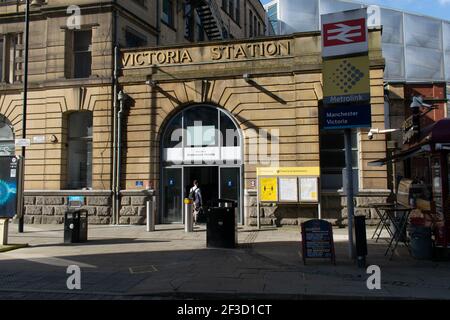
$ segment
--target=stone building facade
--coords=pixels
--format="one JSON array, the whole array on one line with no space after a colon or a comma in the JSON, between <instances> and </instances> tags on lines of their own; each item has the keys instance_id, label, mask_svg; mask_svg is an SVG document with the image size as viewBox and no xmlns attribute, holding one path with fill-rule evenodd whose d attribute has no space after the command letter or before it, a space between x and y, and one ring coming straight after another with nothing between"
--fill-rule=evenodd
<instances>
[{"instance_id":1,"label":"stone building facade","mask_svg":"<svg viewBox=\"0 0 450 320\"><path fill-rule=\"evenodd\" d=\"M120 223L142 223L147 198L153 193L146 190L127 191L125 187L114 185L113 150L115 114L115 72L120 66L115 67L116 48L163 45L196 41L208 41L212 35L205 24L211 17L213 30L219 25L225 27L214 39L260 36L264 33L264 10L258 0L233 1L127 0L82 0L76 1L58 0L36 1L38 6L30 8L29 90L27 114L27 136L31 141L31 146L26 150L25 193L25 223L60 223L70 195L84 196L84 208L88 210L90 223L113 224L112 211L116 210L112 201L113 195L120 196ZM11 127L11 136L17 138L22 136L22 103L24 40L24 3L16 1L5 1L0 4L0 43L2 56L0 82L0 125ZM20 154L20 148L14 149L14 141L0 141L1 155ZM90 121L89 128L84 136L71 136L71 130L79 130L72 124L82 120ZM261 33L255 34L247 20L251 17L262 23ZM190 18L194 23L189 34L187 22ZM79 160L77 154L80 150L84 152L83 161ZM90 146L86 149L82 146L85 141ZM76 165L70 163L78 161Z\"/></svg>"},{"instance_id":2,"label":"stone building facade","mask_svg":"<svg viewBox=\"0 0 450 320\"><path fill-rule=\"evenodd\" d=\"M183 221L179 206L189 176L184 176L177 193L166 192L180 175L180 166L167 166L166 131L181 119L186 122L199 110L217 113L218 123L237 128L239 142L228 149L235 153L237 164L228 167L190 168L207 180L210 173L228 175L229 185L216 186L219 190L232 186L239 196L240 222L249 225L255 224L256 208L256 168L261 164L249 163L250 149L254 146L253 133L279 131L275 140L279 148L278 163L280 167L324 167L324 137L319 128L319 108L322 98L322 65L319 33L307 33L281 37L218 41L162 46L169 43L183 43L177 36L169 37L158 17L153 21L131 1L79 1L82 15L81 34L67 28L66 1L48 1L42 8L33 9L31 26L29 94L27 117L27 135L32 144L26 151L25 182L25 223L60 223L71 196L83 196L83 207L89 212L89 222L93 224L145 224L147 202L151 203L159 223ZM16 60L11 60L9 76L1 85L0 113L4 122L10 124L17 138L21 136L22 110L20 74L21 39L8 34L20 34L21 7L5 4L0 9L0 34L8 35L4 39L14 45L3 51L11 51ZM387 195L387 172L385 167L369 167L368 162L386 156L386 140L380 135L369 141L363 129L354 133L358 175L357 213L373 217L367 204L373 200L380 203ZM381 30L373 29L370 33L371 88L372 122L374 128L384 128L383 70L384 66L381 50ZM263 206L263 224L296 224L315 215L315 207L295 205ZM323 217L338 225L346 223L346 209L339 188L322 189ZM147 48L122 49L119 57L114 54L114 45L130 46L141 41L126 31L131 29L148 35ZM251 35L242 10L242 33L228 29L234 37L255 36L254 20ZM168 206L169 196L177 195L176 206ZM114 57L120 67L115 78ZM152 13L153 1L145 8ZM340 157L343 150L331 150ZM205 187L204 192L214 192L213 188ZM239 1L248 8L250 1ZM76 69L87 64L92 68Z\"/></svg>"}]
</instances>

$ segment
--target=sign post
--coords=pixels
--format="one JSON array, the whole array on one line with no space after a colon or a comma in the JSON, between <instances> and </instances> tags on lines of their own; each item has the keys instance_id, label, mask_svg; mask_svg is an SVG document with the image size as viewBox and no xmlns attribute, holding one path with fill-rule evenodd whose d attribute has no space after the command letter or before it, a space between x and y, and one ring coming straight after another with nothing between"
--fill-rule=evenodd
<instances>
[{"instance_id":1,"label":"sign post","mask_svg":"<svg viewBox=\"0 0 450 320\"><path fill-rule=\"evenodd\" d=\"M370 62L368 54L368 48L367 9L358 9L323 15L321 16L322 26L323 85L324 96L322 109L320 113L320 125L322 130L344 130L345 142L345 152L346 168L345 180L347 203L348 223L349 257L355 259L355 254L353 234L354 206L352 151L352 128L371 128L370 81Z\"/></svg>"}]
</instances>

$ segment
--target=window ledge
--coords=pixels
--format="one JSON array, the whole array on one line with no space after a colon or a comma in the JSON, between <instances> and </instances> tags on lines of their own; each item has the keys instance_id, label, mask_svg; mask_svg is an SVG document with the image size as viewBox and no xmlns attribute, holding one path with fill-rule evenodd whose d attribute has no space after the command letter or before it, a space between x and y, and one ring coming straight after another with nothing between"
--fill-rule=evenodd
<instances>
[{"instance_id":1,"label":"window ledge","mask_svg":"<svg viewBox=\"0 0 450 320\"><path fill-rule=\"evenodd\" d=\"M54 195L63 196L70 196L74 195L75 196L79 195L94 196L108 196L112 194L112 191L108 190L25 190L24 193L25 196L56 196Z\"/></svg>"}]
</instances>

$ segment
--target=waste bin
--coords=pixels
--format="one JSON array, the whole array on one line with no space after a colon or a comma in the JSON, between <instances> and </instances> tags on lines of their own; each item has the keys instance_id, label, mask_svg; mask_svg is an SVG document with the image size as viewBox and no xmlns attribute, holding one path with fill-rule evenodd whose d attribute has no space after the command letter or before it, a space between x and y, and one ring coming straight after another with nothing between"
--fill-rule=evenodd
<instances>
[{"instance_id":1,"label":"waste bin","mask_svg":"<svg viewBox=\"0 0 450 320\"><path fill-rule=\"evenodd\" d=\"M411 224L408 229L408 231L410 238L410 244L411 254L415 259L424 260L428 260L432 259L433 255L432 232L430 227L423 226Z\"/></svg>"},{"instance_id":2,"label":"waste bin","mask_svg":"<svg viewBox=\"0 0 450 320\"><path fill-rule=\"evenodd\" d=\"M68 244L73 243L87 242L88 226L88 215L87 210L79 209L73 210L75 209L70 209L65 212L64 227L64 243Z\"/></svg>"},{"instance_id":3,"label":"waste bin","mask_svg":"<svg viewBox=\"0 0 450 320\"><path fill-rule=\"evenodd\" d=\"M211 206L206 208L207 232L207 247L224 248L235 248L238 242L237 239L237 202L232 200L220 199Z\"/></svg>"},{"instance_id":4,"label":"waste bin","mask_svg":"<svg viewBox=\"0 0 450 320\"><path fill-rule=\"evenodd\" d=\"M368 253L367 247L366 226L365 219L367 218L364 215L354 216L354 230L355 236L356 252L358 267L363 268L366 266L366 257Z\"/></svg>"}]
</instances>

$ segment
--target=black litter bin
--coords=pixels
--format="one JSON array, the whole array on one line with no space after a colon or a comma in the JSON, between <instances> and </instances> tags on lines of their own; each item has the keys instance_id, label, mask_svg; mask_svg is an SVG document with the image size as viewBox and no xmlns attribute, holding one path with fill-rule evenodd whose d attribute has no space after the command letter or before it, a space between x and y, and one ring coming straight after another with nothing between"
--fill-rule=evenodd
<instances>
[{"instance_id":1,"label":"black litter bin","mask_svg":"<svg viewBox=\"0 0 450 320\"><path fill-rule=\"evenodd\" d=\"M207 247L224 248L235 248L238 242L237 239L237 202L232 200L219 199L214 205L206 208L207 226Z\"/></svg>"},{"instance_id":2,"label":"black litter bin","mask_svg":"<svg viewBox=\"0 0 450 320\"><path fill-rule=\"evenodd\" d=\"M74 209L70 209L65 212L64 227L64 243L70 244L71 243L78 243L87 241L88 229L88 214L86 210L80 209L72 210Z\"/></svg>"}]
</instances>

